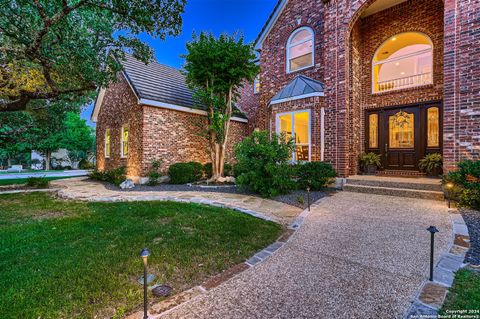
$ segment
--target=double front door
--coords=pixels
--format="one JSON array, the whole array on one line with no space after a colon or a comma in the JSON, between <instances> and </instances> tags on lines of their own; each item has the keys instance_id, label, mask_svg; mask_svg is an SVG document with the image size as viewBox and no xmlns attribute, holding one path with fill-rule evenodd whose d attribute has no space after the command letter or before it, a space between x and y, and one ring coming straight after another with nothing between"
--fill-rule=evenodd
<instances>
[{"instance_id":1,"label":"double front door","mask_svg":"<svg viewBox=\"0 0 480 319\"><path fill-rule=\"evenodd\" d=\"M417 170L419 160L429 153L441 153L442 149L442 140L441 135L442 129L442 108L440 103L435 104L411 105L403 107L395 107L372 111L367 111L366 116L366 148L367 152L373 152L381 155L383 169L400 170Z\"/></svg>"}]
</instances>

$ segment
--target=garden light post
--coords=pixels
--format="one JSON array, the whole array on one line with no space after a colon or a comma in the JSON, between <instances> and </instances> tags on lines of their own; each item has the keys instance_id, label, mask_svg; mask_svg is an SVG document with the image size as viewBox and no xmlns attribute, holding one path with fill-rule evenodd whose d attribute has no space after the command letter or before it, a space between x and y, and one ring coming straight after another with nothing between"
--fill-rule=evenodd
<instances>
[{"instance_id":1,"label":"garden light post","mask_svg":"<svg viewBox=\"0 0 480 319\"><path fill-rule=\"evenodd\" d=\"M450 182L446 184L445 187L447 190L448 207L449 208L451 208L451 190L453 189L454 185L454 184Z\"/></svg>"},{"instance_id":2,"label":"garden light post","mask_svg":"<svg viewBox=\"0 0 480 319\"><path fill-rule=\"evenodd\" d=\"M439 230L434 226L430 226L427 230L431 233L431 240L430 259L430 275L429 280L432 281L433 281L433 274L434 256L434 249L435 233L439 232Z\"/></svg>"},{"instance_id":3,"label":"garden light post","mask_svg":"<svg viewBox=\"0 0 480 319\"><path fill-rule=\"evenodd\" d=\"M140 256L143 260L144 268L144 315L143 319L148 319L148 312L147 293L147 269L148 257L150 256L150 252L148 248L145 248L141 251Z\"/></svg>"},{"instance_id":4,"label":"garden light post","mask_svg":"<svg viewBox=\"0 0 480 319\"><path fill-rule=\"evenodd\" d=\"M307 199L308 211L310 211L310 187L307 187Z\"/></svg>"}]
</instances>

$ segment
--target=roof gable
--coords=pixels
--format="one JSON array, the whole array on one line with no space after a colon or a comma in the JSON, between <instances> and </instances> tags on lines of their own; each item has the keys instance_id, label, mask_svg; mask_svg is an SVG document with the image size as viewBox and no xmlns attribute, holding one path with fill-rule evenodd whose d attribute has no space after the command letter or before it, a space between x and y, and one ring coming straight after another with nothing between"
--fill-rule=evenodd
<instances>
[{"instance_id":1,"label":"roof gable","mask_svg":"<svg viewBox=\"0 0 480 319\"><path fill-rule=\"evenodd\" d=\"M288 2L288 0L278 0L278 1L269 17L263 27L256 40L255 41L255 49L258 50L262 48L263 42L270 32L273 27L286 6Z\"/></svg>"}]
</instances>

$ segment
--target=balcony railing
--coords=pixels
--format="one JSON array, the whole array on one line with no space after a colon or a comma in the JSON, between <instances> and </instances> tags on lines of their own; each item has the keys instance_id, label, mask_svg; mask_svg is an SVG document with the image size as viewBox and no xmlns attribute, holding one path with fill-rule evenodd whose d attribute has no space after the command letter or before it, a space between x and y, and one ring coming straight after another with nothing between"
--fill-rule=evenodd
<instances>
[{"instance_id":1,"label":"balcony railing","mask_svg":"<svg viewBox=\"0 0 480 319\"><path fill-rule=\"evenodd\" d=\"M432 84L432 72L427 73L419 74L411 76L384 81L382 81L377 83L377 88L376 93L397 90L425 85Z\"/></svg>"}]
</instances>

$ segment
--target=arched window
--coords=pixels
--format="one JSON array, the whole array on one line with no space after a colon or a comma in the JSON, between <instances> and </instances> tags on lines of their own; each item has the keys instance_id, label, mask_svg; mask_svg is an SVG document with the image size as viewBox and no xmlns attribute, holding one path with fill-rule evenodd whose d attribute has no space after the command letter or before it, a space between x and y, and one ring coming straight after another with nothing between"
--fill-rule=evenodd
<instances>
[{"instance_id":1,"label":"arched window","mask_svg":"<svg viewBox=\"0 0 480 319\"><path fill-rule=\"evenodd\" d=\"M429 37L424 34L416 32L406 32L394 36L384 42L376 52L373 58L372 65L373 93L389 91L426 85L433 83L433 44Z\"/></svg>"},{"instance_id":2,"label":"arched window","mask_svg":"<svg viewBox=\"0 0 480 319\"><path fill-rule=\"evenodd\" d=\"M307 27L302 27L293 32L290 37L287 43L287 71L288 73L296 71L307 68L314 65L314 33L312 29Z\"/></svg>"}]
</instances>

